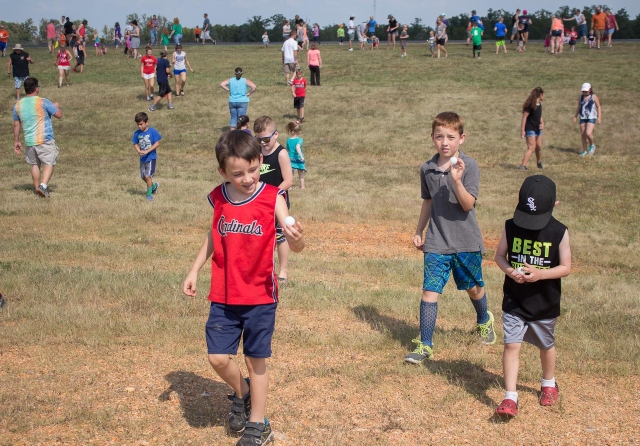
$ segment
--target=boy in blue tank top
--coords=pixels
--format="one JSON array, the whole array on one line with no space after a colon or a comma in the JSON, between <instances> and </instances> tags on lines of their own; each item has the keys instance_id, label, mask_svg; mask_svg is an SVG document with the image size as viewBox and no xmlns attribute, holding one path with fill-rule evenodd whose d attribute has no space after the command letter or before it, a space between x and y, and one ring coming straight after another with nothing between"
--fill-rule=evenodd
<instances>
[{"instance_id":1,"label":"boy in blue tank top","mask_svg":"<svg viewBox=\"0 0 640 446\"><path fill-rule=\"evenodd\" d=\"M571 267L571 254L567 227L551 216L556 202L556 187L553 181L542 175L527 177L520 190L518 203L513 218L507 221L497 248L495 258L496 263L505 274L503 289L504 296L502 305L504 336L503 366L505 383L505 398L495 411L497 415L513 418L518 412L518 395L516 388L519 365L519 354L523 340L540 348L542 372L540 404L544 406L553 406L559 400L559 389L554 376L556 361L555 336L554 330L560 312L561 278L569 275Z\"/></svg>"}]
</instances>

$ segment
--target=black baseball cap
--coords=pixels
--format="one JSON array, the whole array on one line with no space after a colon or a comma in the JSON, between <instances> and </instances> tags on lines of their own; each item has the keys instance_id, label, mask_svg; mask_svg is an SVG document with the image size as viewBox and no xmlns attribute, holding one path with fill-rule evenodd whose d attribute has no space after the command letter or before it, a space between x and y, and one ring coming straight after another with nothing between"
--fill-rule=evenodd
<instances>
[{"instance_id":1,"label":"black baseball cap","mask_svg":"<svg viewBox=\"0 0 640 446\"><path fill-rule=\"evenodd\" d=\"M543 175L535 175L527 178L523 183L519 192L519 201L514 214L513 220L516 225L525 229L534 230L538 230L542 229L548 224L551 219L556 200L556 185L552 180Z\"/></svg>"}]
</instances>

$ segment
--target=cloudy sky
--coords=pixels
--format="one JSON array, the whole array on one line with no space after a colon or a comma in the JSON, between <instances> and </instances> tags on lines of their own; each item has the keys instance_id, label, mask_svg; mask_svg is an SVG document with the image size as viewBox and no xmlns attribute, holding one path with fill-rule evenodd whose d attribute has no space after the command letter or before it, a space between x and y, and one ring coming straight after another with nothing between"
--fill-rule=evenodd
<instances>
[{"instance_id":1,"label":"cloudy sky","mask_svg":"<svg viewBox=\"0 0 640 446\"><path fill-rule=\"evenodd\" d=\"M202 24L203 13L207 12L213 24L242 24L254 16L269 17L279 13L291 18L296 14L310 22L317 22L322 26L349 21L349 14L354 14L357 21L363 21L375 13L376 19L382 23L386 22L388 14L393 14L400 23L413 22L416 17L422 18L424 24L431 24L437 15L443 13L453 16L476 9L479 15L485 15L489 8L511 11L517 8L533 11L544 9L552 11L569 2L546 0L508 2L504 0L439 0L419 2L414 0L326 0L322 1L266 0L209 1L199 0L186 1L188 7L184 7L184 3L173 0L103 0L74 3L37 0L32 0L22 6L17 0L0 0L0 20L12 22L22 22L31 17L37 24L41 18L59 18L64 14L73 19L87 19L90 26L100 29L105 25L113 26L116 21L123 23L127 15L133 13L164 16L171 19L177 16L183 25L189 27ZM624 7L632 18L640 13L640 2L636 0L611 0L606 4L615 12ZM591 1L570 2L568 6L581 8Z\"/></svg>"}]
</instances>

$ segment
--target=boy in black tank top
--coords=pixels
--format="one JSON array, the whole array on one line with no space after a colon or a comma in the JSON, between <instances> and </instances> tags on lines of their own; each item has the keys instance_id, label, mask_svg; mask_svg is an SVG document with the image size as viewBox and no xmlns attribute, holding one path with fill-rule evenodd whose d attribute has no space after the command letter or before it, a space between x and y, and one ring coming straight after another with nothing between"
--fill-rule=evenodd
<instances>
[{"instance_id":1,"label":"boy in black tank top","mask_svg":"<svg viewBox=\"0 0 640 446\"><path fill-rule=\"evenodd\" d=\"M554 405L559 398L559 391L554 375L556 360L555 338L554 331L557 319L560 314L561 278L569 275L571 267L571 254L567 227L553 218L552 211L556 203L556 187L553 181L542 175L527 177L520 190L519 199L513 219L507 220L496 251L495 260L500 269L506 274L503 287L504 296L502 305L503 313L504 342L503 365L505 380L505 398L495 411L498 415L512 417L518 413L516 387L519 364L519 353L523 340L540 348L542 378L540 404L546 406Z\"/></svg>"},{"instance_id":2,"label":"boy in black tank top","mask_svg":"<svg viewBox=\"0 0 640 446\"><path fill-rule=\"evenodd\" d=\"M277 140L278 136L278 132L275 123L272 118L265 116L261 116L254 121L254 133L260 144L262 156L262 162L260 172L260 180L265 183L275 186L286 192L285 197L287 203L287 207L290 208L290 204L288 190L293 184L293 172L290 159L287 150L280 145ZM289 247L286 241L281 227L276 224L276 238L279 268L278 280L281 284L286 281L288 277L288 273L287 269L288 265Z\"/></svg>"}]
</instances>

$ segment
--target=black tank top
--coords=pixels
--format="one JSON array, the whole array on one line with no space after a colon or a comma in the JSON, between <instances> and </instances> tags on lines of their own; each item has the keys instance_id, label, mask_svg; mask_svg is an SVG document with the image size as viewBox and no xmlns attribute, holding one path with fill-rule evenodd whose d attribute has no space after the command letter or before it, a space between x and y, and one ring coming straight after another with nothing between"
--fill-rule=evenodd
<instances>
[{"instance_id":1,"label":"black tank top","mask_svg":"<svg viewBox=\"0 0 640 446\"><path fill-rule=\"evenodd\" d=\"M524 266L524 262L541 269L551 268L559 265L559 246L568 228L552 217L548 225L541 230L535 231L521 228L514 224L512 219L506 221L505 225L506 237L508 245L507 252L507 259L513 268ZM536 282L519 284L505 274L503 289L504 295L502 307L503 311L517 316L526 321L531 321L554 318L560 316L561 279L540 280Z\"/></svg>"},{"instance_id":2,"label":"black tank top","mask_svg":"<svg viewBox=\"0 0 640 446\"><path fill-rule=\"evenodd\" d=\"M260 171L260 180L264 183L279 187L283 180L282 172L280 166L278 157L280 152L285 149L279 144L275 150L270 155L263 155L263 162ZM285 197L288 207L290 207L288 193L286 193Z\"/></svg>"}]
</instances>

